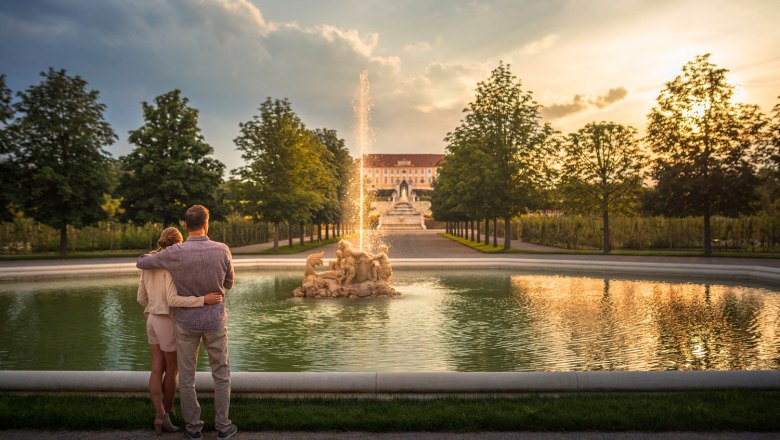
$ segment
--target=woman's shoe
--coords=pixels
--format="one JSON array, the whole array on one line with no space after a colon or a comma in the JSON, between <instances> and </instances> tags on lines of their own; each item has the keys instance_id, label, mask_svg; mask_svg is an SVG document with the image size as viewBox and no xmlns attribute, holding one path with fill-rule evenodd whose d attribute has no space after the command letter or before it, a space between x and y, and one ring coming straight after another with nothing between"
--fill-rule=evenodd
<instances>
[{"instance_id":1,"label":"woman's shoe","mask_svg":"<svg viewBox=\"0 0 780 440\"><path fill-rule=\"evenodd\" d=\"M155 432L157 436L161 436L163 430L164 424L164 420L163 416L159 416L161 417L156 417L154 421L154 426Z\"/></svg>"},{"instance_id":2,"label":"woman's shoe","mask_svg":"<svg viewBox=\"0 0 780 440\"><path fill-rule=\"evenodd\" d=\"M170 417L167 413L161 418L162 420L162 429L166 432L176 432L180 431L180 428L175 425L171 422Z\"/></svg>"}]
</instances>

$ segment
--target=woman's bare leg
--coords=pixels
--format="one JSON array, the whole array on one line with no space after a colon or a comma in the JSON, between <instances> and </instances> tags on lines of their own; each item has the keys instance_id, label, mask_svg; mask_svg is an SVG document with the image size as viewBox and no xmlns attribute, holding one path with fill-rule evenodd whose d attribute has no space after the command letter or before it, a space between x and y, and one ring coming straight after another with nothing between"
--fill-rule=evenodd
<instances>
[{"instance_id":1,"label":"woman's bare leg","mask_svg":"<svg viewBox=\"0 0 780 440\"><path fill-rule=\"evenodd\" d=\"M178 372L177 355L177 351L171 352L163 352L165 360L165 375L162 384L163 402L164 410L167 414L173 410L175 396Z\"/></svg>"},{"instance_id":2,"label":"woman's bare leg","mask_svg":"<svg viewBox=\"0 0 780 440\"><path fill-rule=\"evenodd\" d=\"M150 344L152 356L151 374L149 380L149 391L152 402L156 412L157 417L160 417L166 413L163 403L163 373L165 372L166 362L164 353L160 348L159 344Z\"/></svg>"}]
</instances>

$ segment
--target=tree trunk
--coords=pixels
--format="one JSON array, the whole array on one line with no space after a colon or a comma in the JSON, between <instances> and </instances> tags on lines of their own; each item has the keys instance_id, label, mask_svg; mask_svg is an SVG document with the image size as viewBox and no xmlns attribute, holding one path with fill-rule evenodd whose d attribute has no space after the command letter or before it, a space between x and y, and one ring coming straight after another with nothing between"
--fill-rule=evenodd
<instances>
[{"instance_id":1,"label":"tree trunk","mask_svg":"<svg viewBox=\"0 0 780 440\"><path fill-rule=\"evenodd\" d=\"M293 246L293 226L291 222L289 220L288 223L288 245L291 249Z\"/></svg>"},{"instance_id":2,"label":"tree trunk","mask_svg":"<svg viewBox=\"0 0 780 440\"><path fill-rule=\"evenodd\" d=\"M323 224L319 223L317 225L317 233L318 241L322 241L322 225Z\"/></svg>"},{"instance_id":3,"label":"tree trunk","mask_svg":"<svg viewBox=\"0 0 780 440\"><path fill-rule=\"evenodd\" d=\"M305 237L305 233L304 224L302 223L299 224L300 232L299 231L300 235L299 234L300 241L300 245L303 246L304 246Z\"/></svg>"},{"instance_id":4,"label":"tree trunk","mask_svg":"<svg viewBox=\"0 0 780 440\"><path fill-rule=\"evenodd\" d=\"M710 221L711 216L707 208L704 215L704 256L711 257L713 253L712 248L711 226Z\"/></svg>"},{"instance_id":5,"label":"tree trunk","mask_svg":"<svg viewBox=\"0 0 780 440\"><path fill-rule=\"evenodd\" d=\"M610 239L609 222L609 213L608 206L605 202L602 205L603 235L603 249L605 254L609 254L611 251Z\"/></svg>"},{"instance_id":6,"label":"tree trunk","mask_svg":"<svg viewBox=\"0 0 780 440\"><path fill-rule=\"evenodd\" d=\"M504 249L506 250L511 248L511 216L509 215L505 215L504 220L505 223L504 228L505 232L504 243Z\"/></svg>"},{"instance_id":7,"label":"tree trunk","mask_svg":"<svg viewBox=\"0 0 780 440\"><path fill-rule=\"evenodd\" d=\"M280 230L280 226L279 222L274 222L273 238L274 242L274 246L273 248L275 253L278 252L279 244L280 233L279 228Z\"/></svg>"},{"instance_id":8,"label":"tree trunk","mask_svg":"<svg viewBox=\"0 0 780 440\"><path fill-rule=\"evenodd\" d=\"M330 236L330 225L329 223L325 223L325 239L328 240L329 240Z\"/></svg>"},{"instance_id":9,"label":"tree trunk","mask_svg":"<svg viewBox=\"0 0 780 440\"><path fill-rule=\"evenodd\" d=\"M495 218L493 218L493 247L497 247L497 217Z\"/></svg>"},{"instance_id":10,"label":"tree trunk","mask_svg":"<svg viewBox=\"0 0 780 440\"><path fill-rule=\"evenodd\" d=\"M67 229L67 225L60 226L60 238L59 255L63 256L67 255L68 251L67 245L68 245Z\"/></svg>"},{"instance_id":11,"label":"tree trunk","mask_svg":"<svg viewBox=\"0 0 780 440\"><path fill-rule=\"evenodd\" d=\"M481 242L480 227L481 222L478 218L476 221L476 242L479 243Z\"/></svg>"},{"instance_id":12,"label":"tree trunk","mask_svg":"<svg viewBox=\"0 0 780 440\"><path fill-rule=\"evenodd\" d=\"M474 241L475 237L474 222L475 221L471 220L469 221L470 227L470 240L473 241Z\"/></svg>"},{"instance_id":13,"label":"tree trunk","mask_svg":"<svg viewBox=\"0 0 780 440\"><path fill-rule=\"evenodd\" d=\"M485 243L483 244L488 245L490 242L490 224L489 219L486 218L485 221Z\"/></svg>"}]
</instances>

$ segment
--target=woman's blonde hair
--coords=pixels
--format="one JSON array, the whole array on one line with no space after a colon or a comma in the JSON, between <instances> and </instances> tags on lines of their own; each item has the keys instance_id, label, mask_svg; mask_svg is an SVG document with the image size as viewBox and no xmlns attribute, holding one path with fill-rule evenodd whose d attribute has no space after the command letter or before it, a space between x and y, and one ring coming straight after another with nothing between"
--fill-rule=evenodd
<instances>
[{"instance_id":1,"label":"woman's blonde hair","mask_svg":"<svg viewBox=\"0 0 780 440\"><path fill-rule=\"evenodd\" d=\"M183 237L181 233L177 228L173 227L168 227L162 231L160 238L157 242L158 250L161 250L172 245L184 242L183 241Z\"/></svg>"}]
</instances>

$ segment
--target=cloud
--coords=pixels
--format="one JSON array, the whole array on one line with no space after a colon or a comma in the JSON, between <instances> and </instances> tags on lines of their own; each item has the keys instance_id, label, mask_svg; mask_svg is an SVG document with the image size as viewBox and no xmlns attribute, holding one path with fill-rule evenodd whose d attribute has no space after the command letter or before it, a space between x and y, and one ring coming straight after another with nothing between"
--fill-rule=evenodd
<instances>
[{"instance_id":1,"label":"cloud","mask_svg":"<svg viewBox=\"0 0 780 440\"><path fill-rule=\"evenodd\" d=\"M408 44L404 45L404 50L409 53L416 54L431 51L431 45L425 41L421 41L414 44Z\"/></svg>"},{"instance_id":2,"label":"cloud","mask_svg":"<svg viewBox=\"0 0 780 440\"><path fill-rule=\"evenodd\" d=\"M609 90L606 95L600 96L590 102L598 108L603 108L608 106L615 102L625 98L628 94L628 91L623 87L618 87Z\"/></svg>"},{"instance_id":3,"label":"cloud","mask_svg":"<svg viewBox=\"0 0 780 440\"><path fill-rule=\"evenodd\" d=\"M557 34L549 34L539 40L534 41L525 45L521 48L519 54L525 56L534 55L548 49L553 46L559 37Z\"/></svg>"},{"instance_id":4,"label":"cloud","mask_svg":"<svg viewBox=\"0 0 780 440\"><path fill-rule=\"evenodd\" d=\"M628 95L628 91L623 87L609 89L605 95L601 95L594 98L588 98L579 94L575 95L570 103L558 104L553 104L542 108L541 113L544 118L548 120L560 119L569 115L581 112L591 107L595 107L600 109L605 108L618 101L622 100Z\"/></svg>"},{"instance_id":5,"label":"cloud","mask_svg":"<svg viewBox=\"0 0 780 440\"><path fill-rule=\"evenodd\" d=\"M554 104L541 108L541 114L544 119L551 120L559 119L568 115L580 112L586 109L588 106L587 102L579 94L574 96L572 103L560 104Z\"/></svg>"}]
</instances>

